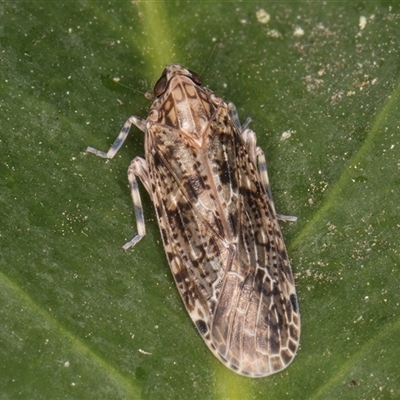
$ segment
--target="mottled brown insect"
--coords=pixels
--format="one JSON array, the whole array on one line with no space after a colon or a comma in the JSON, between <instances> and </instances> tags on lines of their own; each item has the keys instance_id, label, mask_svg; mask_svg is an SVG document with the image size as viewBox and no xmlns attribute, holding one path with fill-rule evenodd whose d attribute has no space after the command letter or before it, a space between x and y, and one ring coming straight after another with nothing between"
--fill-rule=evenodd
<instances>
[{"instance_id":1,"label":"mottled brown insect","mask_svg":"<svg viewBox=\"0 0 400 400\"><path fill-rule=\"evenodd\" d=\"M110 150L106 153L88 147L87 151L106 158L112 158L120 148L133 124L145 133L145 159L136 156L129 167L128 175L136 216L138 235L124 245L124 249L134 246L145 234L144 218L136 177L140 179L154 203L165 250L172 273L186 308L202 337L212 352L233 371L246 376L261 377L280 371L291 362L298 348L300 332L300 317L292 272L277 218L294 220L294 217L284 217L276 214L270 191L264 154L256 145L255 133L248 128L250 118L241 126L234 105L224 101L207 88L201 87L201 78L195 73L175 63L166 67L154 88L155 99L146 120L133 116L128 119Z\"/></svg>"}]
</instances>

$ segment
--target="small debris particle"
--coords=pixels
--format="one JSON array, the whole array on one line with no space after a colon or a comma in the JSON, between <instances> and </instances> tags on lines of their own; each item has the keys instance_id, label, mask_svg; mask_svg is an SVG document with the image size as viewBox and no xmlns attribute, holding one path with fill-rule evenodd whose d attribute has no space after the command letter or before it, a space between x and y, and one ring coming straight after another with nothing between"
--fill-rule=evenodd
<instances>
[{"instance_id":1,"label":"small debris particle","mask_svg":"<svg viewBox=\"0 0 400 400\"><path fill-rule=\"evenodd\" d=\"M363 30L365 27L367 23L367 18L364 16L360 16L359 20L359 24L360 30Z\"/></svg>"},{"instance_id":2,"label":"small debris particle","mask_svg":"<svg viewBox=\"0 0 400 400\"><path fill-rule=\"evenodd\" d=\"M256 13L256 17L259 23L265 24L269 22L270 20L270 14L269 14L263 9L259 9Z\"/></svg>"},{"instance_id":3,"label":"small debris particle","mask_svg":"<svg viewBox=\"0 0 400 400\"><path fill-rule=\"evenodd\" d=\"M298 37L300 37L304 35L304 30L300 27L296 27L294 31L293 36Z\"/></svg>"}]
</instances>

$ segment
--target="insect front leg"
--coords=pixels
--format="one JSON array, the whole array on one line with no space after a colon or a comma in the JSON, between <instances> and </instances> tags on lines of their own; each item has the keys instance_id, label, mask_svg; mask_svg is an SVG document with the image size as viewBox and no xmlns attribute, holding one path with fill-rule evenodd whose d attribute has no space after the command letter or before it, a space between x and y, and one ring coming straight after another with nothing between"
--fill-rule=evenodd
<instances>
[{"instance_id":1,"label":"insect front leg","mask_svg":"<svg viewBox=\"0 0 400 400\"><path fill-rule=\"evenodd\" d=\"M146 133L146 120L139 118L140 117L131 116L125 123L122 128L118 136L108 151L109 152L105 152L89 147L86 150L86 152L92 153L103 158L112 159L121 147L126 139L132 125L132 124L138 127L142 131Z\"/></svg>"},{"instance_id":2,"label":"insect front leg","mask_svg":"<svg viewBox=\"0 0 400 400\"><path fill-rule=\"evenodd\" d=\"M123 248L125 250L136 245L146 234L145 226L143 209L138 185L136 175L141 181L150 195L150 178L148 168L146 161L142 158L136 157L131 163L128 169L128 177L129 185L133 202L138 234L131 240L124 245Z\"/></svg>"}]
</instances>

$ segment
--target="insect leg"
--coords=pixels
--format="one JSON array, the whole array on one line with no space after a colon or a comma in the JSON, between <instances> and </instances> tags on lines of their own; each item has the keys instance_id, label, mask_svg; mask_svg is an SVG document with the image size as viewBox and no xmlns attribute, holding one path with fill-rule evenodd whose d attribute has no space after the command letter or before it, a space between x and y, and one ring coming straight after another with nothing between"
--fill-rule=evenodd
<instances>
[{"instance_id":1,"label":"insect leg","mask_svg":"<svg viewBox=\"0 0 400 400\"><path fill-rule=\"evenodd\" d=\"M256 146L256 136L254 132L250 129L245 129L242 133L242 137L245 144L248 150L250 158L257 167L259 172L261 181L266 190L266 192L273 208L277 218L280 220L290 221L294 222L297 221L297 217L293 216L287 216L280 214L276 213L271 190L267 169L266 159L264 153L260 147Z\"/></svg>"},{"instance_id":2,"label":"insect leg","mask_svg":"<svg viewBox=\"0 0 400 400\"><path fill-rule=\"evenodd\" d=\"M275 212L275 208L272 196L269 180L267 169L266 161L264 153L260 147L256 147L256 151L257 163L261 181L266 189L267 194L271 202L272 206ZM293 216L288 216L275 213L277 218L280 220L295 222L297 221L297 217ZM255 134L251 131L253 135L255 141ZM249 140L254 140L250 138ZM255 142L254 144L255 147Z\"/></svg>"},{"instance_id":3,"label":"insect leg","mask_svg":"<svg viewBox=\"0 0 400 400\"><path fill-rule=\"evenodd\" d=\"M150 193L150 180L148 168L146 161L142 158L136 157L131 163L128 169L128 177L129 185L134 206L135 215L137 227L138 234L131 240L124 245L123 248L125 250L136 245L146 234L145 226L143 209L138 185L137 181L136 176L140 179L143 184L148 192Z\"/></svg>"},{"instance_id":4,"label":"insect leg","mask_svg":"<svg viewBox=\"0 0 400 400\"><path fill-rule=\"evenodd\" d=\"M250 117L247 118L243 124L244 125L241 125L236 107L233 103L228 103L228 110L229 114L235 125L239 128L240 132L244 132L246 130L250 123L252 121Z\"/></svg>"},{"instance_id":5,"label":"insect leg","mask_svg":"<svg viewBox=\"0 0 400 400\"><path fill-rule=\"evenodd\" d=\"M110 149L106 152L105 152L89 147L86 150L86 152L89 152L101 157L104 158L112 159L121 147L123 144L131 128L132 124L136 126L145 133L146 131L146 124L145 120L134 116L131 116L125 123L122 128L117 138L114 142Z\"/></svg>"},{"instance_id":6,"label":"insect leg","mask_svg":"<svg viewBox=\"0 0 400 400\"><path fill-rule=\"evenodd\" d=\"M242 131L242 138L246 146L250 157L255 166L257 166L258 165L257 152L258 147L256 147L256 134L250 129L246 129ZM266 178L268 183L268 175ZM268 184L267 189L269 188L269 182ZM264 185L265 187L265 184L263 180Z\"/></svg>"}]
</instances>

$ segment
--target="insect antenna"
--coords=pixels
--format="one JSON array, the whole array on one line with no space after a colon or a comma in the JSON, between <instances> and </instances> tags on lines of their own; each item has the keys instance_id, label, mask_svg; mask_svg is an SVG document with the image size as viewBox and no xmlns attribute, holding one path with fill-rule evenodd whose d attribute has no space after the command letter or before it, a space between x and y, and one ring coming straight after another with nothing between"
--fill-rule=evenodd
<instances>
[{"instance_id":1,"label":"insect antenna","mask_svg":"<svg viewBox=\"0 0 400 400\"><path fill-rule=\"evenodd\" d=\"M217 45L217 43L215 43L211 52L204 66L199 75L202 76L204 71L208 64L214 52Z\"/></svg>"},{"instance_id":2,"label":"insect antenna","mask_svg":"<svg viewBox=\"0 0 400 400\"><path fill-rule=\"evenodd\" d=\"M144 92L130 86L124 84L120 82L119 83L119 78L112 78L112 81L117 84L123 87L133 91L142 95L146 96L147 92Z\"/></svg>"}]
</instances>

